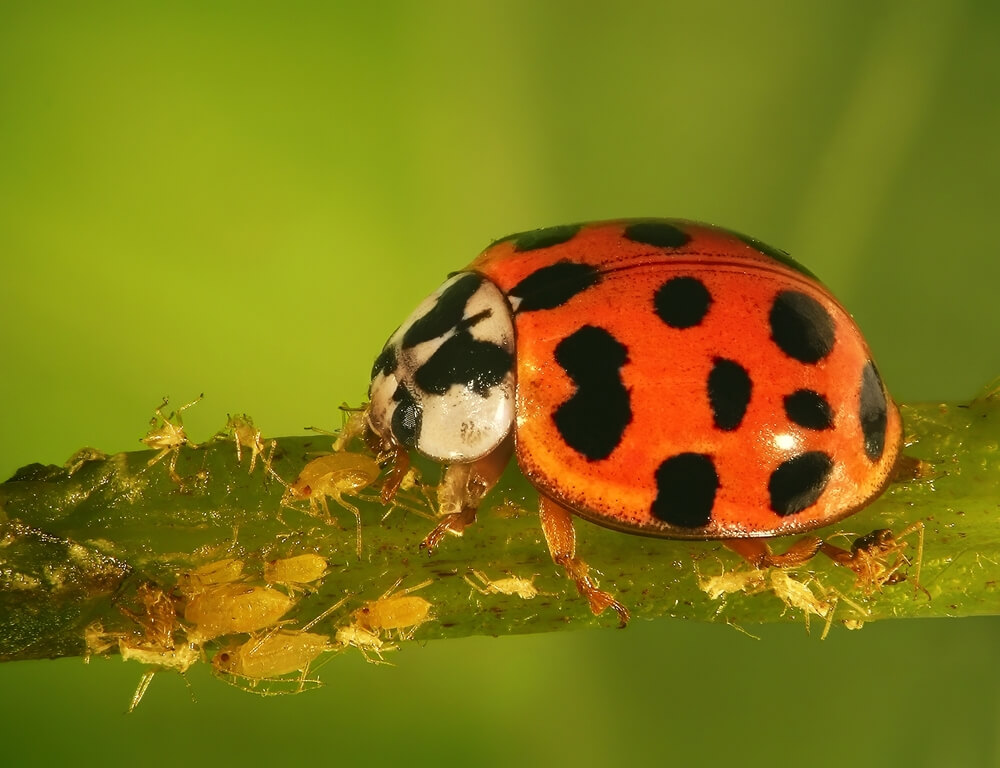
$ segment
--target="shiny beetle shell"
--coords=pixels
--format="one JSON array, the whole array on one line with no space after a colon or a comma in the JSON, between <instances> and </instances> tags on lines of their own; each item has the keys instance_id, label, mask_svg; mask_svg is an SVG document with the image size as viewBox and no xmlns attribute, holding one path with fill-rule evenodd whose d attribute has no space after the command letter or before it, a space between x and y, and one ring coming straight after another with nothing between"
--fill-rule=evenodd
<instances>
[{"instance_id":1,"label":"shiny beetle shell","mask_svg":"<svg viewBox=\"0 0 1000 768\"><path fill-rule=\"evenodd\" d=\"M814 276L781 251L724 229L680 220L641 219L556 227L510 236L491 245L464 271L453 276L394 333L374 365L369 425L383 441L416 450L442 463L471 462L497 449L512 432L519 467L543 495L594 523L632 533L687 539L766 537L807 531L840 519L864 506L884 489L901 446L901 422L865 341L849 314Z\"/></svg>"}]
</instances>

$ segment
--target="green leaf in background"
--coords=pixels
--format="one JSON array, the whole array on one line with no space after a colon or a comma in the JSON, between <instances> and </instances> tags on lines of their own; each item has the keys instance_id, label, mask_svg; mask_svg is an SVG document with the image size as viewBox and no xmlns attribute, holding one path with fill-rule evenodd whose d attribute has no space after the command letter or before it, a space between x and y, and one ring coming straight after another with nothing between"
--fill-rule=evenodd
<instances>
[{"instance_id":1,"label":"green leaf in background","mask_svg":"<svg viewBox=\"0 0 1000 768\"><path fill-rule=\"evenodd\" d=\"M389 2L377 4L27 3L0 4L0 477L28 461L59 464L85 443L109 453L138 450L150 409L169 393L177 404L207 394L184 422L200 440L216 431L228 413L248 412L268 435L297 434L307 424L336 427L339 402L361 400L372 358L412 306L495 237L540 226L623 216L678 216L722 224L785 249L828 283L865 330L890 391L902 402L967 400L1000 368L994 298L1000 275L993 229L1000 176L1000 10L987 2L634 2ZM412 643L381 667L344 653L323 669L324 688L293 697L259 699L220 685L203 669L189 673L190 693L178 676L159 675L134 716L120 716L140 675L138 664L96 659L2 664L4 757L11 764L234 764L326 761L482 765L645 762L772 764L786 754L808 755L811 765L995 765L1000 755L996 619L882 622L820 640L797 625L752 628L759 642L724 627L663 619L612 630Z\"/></svg>"}]
</instances>

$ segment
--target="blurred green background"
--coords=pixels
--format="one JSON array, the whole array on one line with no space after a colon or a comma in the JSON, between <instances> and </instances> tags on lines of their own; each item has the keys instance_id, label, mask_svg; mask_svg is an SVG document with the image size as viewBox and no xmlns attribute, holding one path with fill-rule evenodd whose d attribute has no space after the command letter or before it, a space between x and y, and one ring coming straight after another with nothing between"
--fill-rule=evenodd
<instances>
[{"instance_id":1,"label":"blurred green background","mask_svg":"<svg viewBox=\"0 0 1000 768\"><path fill-rule=\"evenodd\" d=\"M496 236L545 225L618 216L678 216L720 223L786 249L823 277L865 328L887 382L899 401L968 398L1000 371L996 226L1000 178L1000 10L993 2L535 2L246 3L0 3L0 476L30 461L60 463L84 444L110 452L137 449L152 410L167 393L178 406L205 391L205 401L184 415L194 440L207 438L232 413L246 411L270 435L299 434L305 424L338 425L337 404L362 400L373 355L410 308ZM439 642L405 648L384 668L343 653L323 669L326 688L299 696L263 699L235 691L204 671L157 677L136 714L122 715L142 670L116 660L36 662L0 665L0 761L7 765L245 765L332 764L460 765L666 763L955 766L1000 765L1000 620L969 620L881 623L821 640L797 625L757 628L758 641L725 627L671 621L635 622L626 630Z\"/></svg>"}]
</instances>

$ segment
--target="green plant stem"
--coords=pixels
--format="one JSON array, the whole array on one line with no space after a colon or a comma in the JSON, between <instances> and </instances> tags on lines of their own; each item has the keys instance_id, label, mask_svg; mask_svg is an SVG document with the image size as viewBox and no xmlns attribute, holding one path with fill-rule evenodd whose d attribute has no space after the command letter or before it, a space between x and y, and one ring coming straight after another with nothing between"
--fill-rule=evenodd
<instances>
[{"instance_id":1,"label":"green plant stem","mask_svg":"<svg viewBox=\"0 0 1000 768\"><path fill-rule=\"evenodd\" d=\"M82 461L70 467L28 465L0 487L0 661L86 654L85 630L99 622L105 633L137 633L137 587L149 583L176 597L179 574L226 557L242 559L246 581L262 585L265 561L310 552L329 560L329 573L307 594L298 594L286 627L301 627L344 597L345 603L309 631L333 635L365 601L376 599L402 578L402 588L431 580L418 594L432 603L432 619L417 628L414 639L536 632L618 623L612 611L593 617L573 586L549 560L534 511L537 495L514 468L485 502L478 522L461 538L448 538L432 556L417 547L434 523L412 510L428 511L430 505L411 489L407 509L383 507L372 488L362 491L363 555L355 556L354 517L331 500L334 525L310 513L306 503L295 509L280 506L284 487L258 466L251 475L246 454L238 464L233 442L217 439L196 447L182 446L176 467L180 482L170 477L167 458L149 467L150 450ZM853 536L884 528L898 531L919 520L926 525L918 590L916 586L915 533L898 576L907 578L868 595L854 586L855 574L819 556L793 573L825 611L791 606L765 581L712 598L704 591L709 577L749 571L747 566L716 542L680 542L625 535L577 521L578 553L601 573L601 583L631 610L633 620L669 617L747 624L775 621L800 621L809 612L851 625L891 617L963 616L1000 613L1000 516L998 512L1000 401L989 393L968 404L917 404L903 407L908 457L925 461L920 477L895 483L872 505L820 536L850 530L852 537L831 540L849 548ZM290 482L310 458L330 450L330 439L313 436L278 438L273 471ZM465 578L474 570L494 580L510 575L531 579L541 594L533 598L475 592ZM780 552L792 541L775 541Z\"/></svg>"}]
</instances>

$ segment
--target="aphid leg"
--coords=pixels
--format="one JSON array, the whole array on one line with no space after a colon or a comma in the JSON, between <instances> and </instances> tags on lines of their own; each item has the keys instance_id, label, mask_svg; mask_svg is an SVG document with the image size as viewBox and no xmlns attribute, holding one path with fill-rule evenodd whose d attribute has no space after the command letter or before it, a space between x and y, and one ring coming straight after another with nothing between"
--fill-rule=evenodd
<instances>
[{"instance_id":1,"label":"aphid leg","mask_svg":"<svg viewBox=\"0 0 1000 768\"><path fill-rule=\"evenodd\" d=\"M490 453L474 462L448 465L438 489L438 500L442 519L420 545L432 553L446 534L461 536L466 528L475 522L478 507L483 498L496 484L510 460L513 450L513 437L509 436Z\"/></svg>"},{"instance_id":2,"label":"aphid leg","mask_svg":"<svg viewBox=\"0 0 1000 768\"><path fill-rule=\"evenodd\" d=\"M183 411L195 405L201 401L204 397L204 393L201 393L196 399L178 408L174 414L171 414L177 418L179 424L181 422L180 415ZM166 402L165 401L161 408L165 406Z\"/></svg>"},{"instance_id":3,"label":"aphid leg","mask_svg":"<svg viewBox=\"0 0 1000 768\"><path fill-rule=\"evenodd\" d=\"M168 467L168 475L173 482L179 485L183 485L183 480L176 471L176 467L181 447L177 446L172 449L172 455Z\"/></svg>"},{"instance_id":4,"label":"aphid leg","mask_svg":"<svg viewBox=\"0 0 1000 768\"><path fill-rule=\"evenodd\" d=\"M575 533L570 512L560 505L542 495L540 499L540 518L543 532L553 561L564 568L568 577L574 581L580 594L587 599L594 614L599 615L607 608L611 608L619 615L620 627L625 627L629 620L629 611L609 593L598 589L598 584L589 574L589 566L575 555Z\"/></svg>"},{"instance_id":5,"label":"aphid leg","mask_svg":"<svg viewBox=\"0 0 1000 768\"><path fill-rule=\"evenodd\" d=\"M130 702L128 712L131 713L137 708L144 696L157 670L155 667L147 669L144 673Z\"/></svg>"},{"instance_id":6,"label":"aphid leg","mask_svg":"<svg viewBox=\"0 0 1000 768\"><path fill-rule=\"evenodd\" d=\"M359 559L362 557L362 523L360 510L354 505L344 499L343 495L339 493L333 496L334 500L342 507L350 511L356 517L356 552Z\"/></svg>"},{"instance_id":7,"label":"aphid leg","mask_svg":"<svg viewBox=\"0 0 1000 768\"><path fill-rule=\"evenodd\" d=\"M272 468L272 462L277 446L277 440L273 439L269 441L267 456L265 457L262 449L261 454L264 468L266 469L264 480L266 484L268 476L276 476Z\"/></svg>"}]
</instances>

